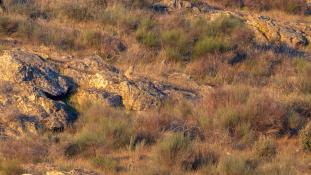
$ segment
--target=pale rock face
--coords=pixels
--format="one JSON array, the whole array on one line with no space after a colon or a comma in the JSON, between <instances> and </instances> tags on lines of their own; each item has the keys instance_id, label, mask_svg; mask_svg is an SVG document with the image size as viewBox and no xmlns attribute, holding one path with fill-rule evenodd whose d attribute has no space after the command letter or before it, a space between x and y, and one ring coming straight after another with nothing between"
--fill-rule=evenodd
<instances>
[{"instance_id":1,"label":"pale rock face","mask_svg":"<svg viewBox=\"0 0 311 175\"><path fill-rule=\"evenodd\" d=\"M217 11L208 15L211 21L216 20L221 16L233 16L240 19L245 22L246 25L251 29L252 29L255 35L257 42L261 43L274 42L284 43L292 47L305 46L309 44L311 35L311 31L310 26L303 24L293 23L289 22L287 23L283 23L272 18L267 16L262 16L257 14L253 14L245 13L243 15L228 11Z\"/></svg>"},{"instance_id":2,"label":"pale rock face","mask_svg":"<svg viewBox=\"0 0 311 175\"><path fill-rule=\"evenodd\" d=\"M185 95L185 92L171 88L165 89L161 89L161 83L157 83L144 79L135 79L135 77L129 76L127 77L116 68L105 63L104 61L97 57L90 57L80 60L76 60L66 63L63 67L63 71L65 75L73 78L79 84L79 90L73 97L73 101L81 103L87 99L92 99L92 101L99 102L115 106L123 106L129 110L136 110L138 111L152 109L156 109L162 106L164 102L168 97L171 91L176 91L176 93ZM111 94L114 102L111 103L111 99L102 97L104 93ZM193 92L189 91L193 96L197 96ZM121 104L119 104L119 99L122 99Z\"/></svg>"},{"instance_id":3,"label":"pale rock face","mask_svg":"<svg viewBox=\"0 0 311 175\"><path fill-rule=\"evenodd\" d=\"M265 16L256 16L248 15L246 18L246 23L255 31L257 38L262 39L260 40L264 39L264 41L277 41L285 43L290 46L304 46L308 44L308 40L306 34L306 33L295 27L289 25L283 24L269 17Z\"/></svg>"},{"instance_id":4,"label":"pale rock face","mask_svg":"<svg viewBox=\"0 0 311 175\"><path fill-rule=\"evenodd\" d=\"M0 72L0 80L12 82L17 83L27 83L42 92L55 97L64 95L71 90L73 85L67 80L64 77L60 76L56 67L49 63L48 63L40 57L36 55L24 52L18 51L12 52L7 52L1 57Z\"/></svg>"},{"instance_id":5,"label":"pale rock face","mask_svg":"<svg viewBox=\"0 0 311 175\"><path fill-rule=\"evenodd\" d=\"M11 51L6 53L0 57L0 113L0 125L2 124L3 135L20 137L29 134L35 134L43 129L58 131L64 129L75 117L75 113L66 104L56 99L66 96L76 86L65 77L60 75L55 66L36 55L21 51ZM8 113L12 116L9 122L5 118Z\"/></svg>"},{"instance_id":6,"label":"pale rock face","mask_svg":"<svg viewBox=\"0 0 311 175\"><path fill-rule=\"evenodd\" d=\"M81 97L85 98L88 93L90 98L95 100L93 101L101 101L103 92L104 91L111 94L117 94L122 98L122 102L125 108L129 110L144 110L149 109L152 107L159 107L162 103L165 97L165 95L158 90L151 82L137 81L131 81L116 68L106 64L99 58L95 57L91 57L82 60L70 62L66 65L63 71L65 75L75 78L73 79L78 83L80 87L78 93L72 98ZM80 66L82 65L90 65L88 66ZM82 101L77 99L74 101ZM96 98L97 100L93 99Z\"/></svg>"}]
</instances>

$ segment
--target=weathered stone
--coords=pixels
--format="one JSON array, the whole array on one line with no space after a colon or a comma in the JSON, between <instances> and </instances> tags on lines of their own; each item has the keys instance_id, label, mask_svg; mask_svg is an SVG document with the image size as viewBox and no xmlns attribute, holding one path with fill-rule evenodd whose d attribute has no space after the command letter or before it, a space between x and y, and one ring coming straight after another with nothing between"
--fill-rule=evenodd
<instances>
[{"instance_id":1,"label":"weathered stone","mask_svg":"<svg viewBox=\"0 0 311 175\"><path fill-rule=\"evenodd\" d=\"M60 75L54 64L46 61L37 55L21 51L13 51L9 52L5 52L0 58L0 124L2 123L5 136L14 136L18 137L30 134L36 134L39 130L46 129L55 131L59 131L65 128L68 124L70 122L74 120L76 114L63 101L58 101L68 95L75 87L75 85L65 77ZM6 116L12 116L8 121Z\"/></svg>"},{"instance_id":2,"label":"weathered stone","mask_svg":"<svg viewBox=\"0 0 311 175\"><path fill-rule=\"evenodd\" d=\"M79 89L73 96L71 99L72 103L73 103L78 106L83 106L84 104L91 103L95 103L109 106L116 107L123 107L122 98L120 95L113 94L103 90L93 89Z\"/></svg>"},{"instance_id":3,"label":"weathered stone","mask_svg":"<svg viewBox=\"0 0 311 175\"><path fill-rule=\"evenodd\" d=\"M50 96L58 97L67 94L73 88L73 84L64 77L59 75L58 71L54 65L47 62L40 57L34 54L29 53L20 51L14 51L12 52L7 52L1 57L0 72L0 80L12 82L17 83L22 83L24 82L29 84L38 90Z\"/></svg>"},{"instance_id":4,"label":"weathered stone","mask_svg":"<svg viewBox=\"0 0 311 175\"><path fill-rule=\"evenodd\" d=\"M248 15L246 18L246 23L253 28L255 32L258 39L260 40L264 39L264 41L274 41L283 42L289 45L290 46L304 46L308 44L308 41L307 37L304 32L292 26L280 23L280 22L266 16L258 16Z\"/></svg>"},{"instance_id":5,"label":"weathered stone","mask_svg":"<svg viewBox=\"0 0 311 175\"><path fill-rule=\"evenodd\" d=\"M73 96L80 104L88 98L93 99L92 101L102 101L103 103L107 103L107 99L102 96L103 92L119 95L122 99L122 103L126 109L131 110L144 110L157 108L161 106L166 99L169 93L174 91L180 94L184 92L178 90L171 87L166 86L166 89L161 90L159 85L149 80L141 79L136 79L133 77L127 77L116 68L112 66L105 63L101 58L97 57L90 57L80 60L76 60L69 62L65 64L63 70L64 74L68 76L73 78L79 85L79 90L77 94ZM119 102L119 97L116 96L113 101L117 100L117 105ZM190 91L188 92L194 96L197 96Z\"/></svg>"},{"instance_id":6,"label":"weathered stone","mask_svg":"<svg viewBox=\"0 0 311 175\"><path fill-rule=\"evenodd\" d=\"M143 81L139 81L135 82L130 80L122 74L121 74L119 70L114 67L104 63L100 58L96 57L93 57L71 62L65 66L64 73L69 76L74 78L79 85L80 85L80 89L85 89L76 95L81 96L87 97L86 93L88 92L89 96L94 99L101 100L103 99L101 94L103 91L120 95L122 98L123 105L130 110L144 110L149 108L152 106L157 107L161 105L165 96L165 95L158 91L154 85L150 82ZM93 91L85 90L86 89L93 89Z\"/></svg>"}]
</instances>

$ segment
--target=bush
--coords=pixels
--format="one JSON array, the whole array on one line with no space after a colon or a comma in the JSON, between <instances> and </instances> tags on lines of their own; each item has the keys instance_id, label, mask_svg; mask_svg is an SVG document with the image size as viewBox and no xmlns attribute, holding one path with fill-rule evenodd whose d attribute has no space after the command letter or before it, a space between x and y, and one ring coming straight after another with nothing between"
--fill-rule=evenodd
<instances>
[{"instance_id":1,"label":"bush","mask_svg":"<svg viewBox=\"0 0 311 175\"><path fill-rule=\"evenodd\" d=\"M191 54L191 50L192 48L191 44L192 44L185 31L173 29L172 30L164 31L161 35L162 42L165 48L166 55L169 59L174 61L183 60L187 60Z\"/></svg>"},{"instance_id":2,"label":"bush","mask_svg":"<svg viewBox=\"0 0 311 175\"><path fill-rule=\"evenodd\" d=\"M204 56L209 53L223 53L229 50L230 50L230 44L224 39L220 37L205 37L197 42L194 47L193 53L195 57L199 57Z\"/></svg>"},{"instance_id":3,"label":"bush","mask_svg":"<svg viewBox=\"0 0 311 175\"><path fill-rule=\"evenodd\" d=\"M260 141L257 141L254 147L255 154L258 158L266 160L269 160L275 157L277 153L277 147L275 141L269 138L267 138L263 137L258 140Z\"/></svg>"},{"instance_id":4,"label":"bush","mask_svg":"<svg viewBox=\"0 0 311 175\"><path fill-rule=\"evenodd\" d=\"M311 152L311 126L310 124L308 125L301 131L299 136L301 145L302 145L302 148L306 151Z\"/></svg>"},{"instance_id":5,"label":"bush","mask_svg":"<svg viewBox=\"0 0 311 175\"><path fill-rule=\"evenodd\" d=\"M160 45L160 41L158 35L155 30L155 23L150 18L146 18L142 20L137 30L136 35L136 39L142 44L150 48L154 48L159 46Z\"/></svg>"},{"instance_id":6,"label":"bush","mask_svg":"<svg viewBox=\"0 0 311 175\"><path fill-rule=\"evenodd\" d=\"M169 167L177 165L182 159L188 151L190 151L192 146L191 141L188 137L186 137L182 134L173 134L175 135L168 136L166 137L162 140L156 145L155 144L153 156L156 162L160 164L161 165L169 166Z\"/></svg>"}]
</instances>

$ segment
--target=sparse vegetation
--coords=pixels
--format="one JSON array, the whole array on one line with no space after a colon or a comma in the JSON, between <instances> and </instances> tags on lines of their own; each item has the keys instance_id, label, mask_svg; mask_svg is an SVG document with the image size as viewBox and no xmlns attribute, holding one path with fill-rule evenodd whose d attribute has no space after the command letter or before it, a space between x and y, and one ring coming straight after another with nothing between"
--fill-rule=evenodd
<instances>
[{"instance_id":1,"label":"sparse vegetation","mask_svg":"<svg viewBox=\"0 0 311 175\"><path fill-rule=\"evenodd\" d=\"M154 156L157 163L167 166L173 166L179 163L178 161L182 160L182 157L186 155L185 154L191 150L191 143L190 139L180 134L169 136L160 141L160 142L155 148Z\"/></svg>"},{"instance_id":2,"label":"sparse vegetation","mask_svg":"<svg viewBox=\"0 0 311 175\"><path fill-rule=\"evenodd\" d=\"M311 136L310 125L309 125L307 126L306 126L304 130L301 131L300 136L300 141L303 149L310 152L311 150Z\"/></svg>"},{"instance_id":3,"label":"sparse vegetation","mask_svg":"<svg viewBox=\"0 0 311 175\"><path fill-rule=\"evenodd\" d=\"M32 111L22 114L18 110L20 104L12 104L7 95L23 90L14 87L0 76L0 175L10 175L28 173L24 165L50 164L54 167L68 171L77 168L91 170L106 174L138 174L163 175L180 174L247 175L268 174L285 175L311 173L309 166L311 147L311 83L310 40L307 46L286 45L286 41L266 41L268 37L263 35L261 39L244 17L248 14L260 15L264 22L270 15L273 22L285 23L297 20L297 26L291 25L282 29L290 33L290 42L295 42L293 36L303 30L303 35L309 35L308 26L311 22L310 17L304 14L305 0L243 0L216 0L212 1L200 0L191 0L193 8L178 6L172 9L160 6L153 6L156 1L148 0L81 0L77 1L45 0L3 0L5 8L0 14L0 55L10 49L32 50L36 53L44 53L44 62L51 63L66 77L65 65L69 67L71 62L90 56L94 62L85 64L79 63L77 73L91 72L90 79L100 77L94 81L85 81L86 86L82 88L80 82L74 80L76 87L67 91L75 91L67 97L49 97L45 91L42 95L58 105L66 104L77 111L78 119L68 125L63 132L42 131L35 136L20 137L17 141L8 137L24 130L28 125L21 119L10 125L12 121L20 117L27 117ZM109 100L110 94L120 96L120 107L114 108L90 100L78 106L72 97L78 93L80 89L94 92L94 98ZM156 106L154 99L159 90L162 94L159 107L140 111L126 110L125 102L134 105L146 94L153 98L145 100ZM122 84L108 90L98 84L105 84L110 73L121 79ZM44 117L39 118L40 123L53 116L46 116L42 111ZM129 90L134 95L129 99L124 97ZM26 96L26 100L30 101L40 97ZM118 66L120 70L110 67L108 63ZM19 131L8 130L7 127L16 127ZM44 102L43 106L49 109L50 104ZM226 11L219 13L211 7ZM55 118L68 118L57 114ZM34 77L31 72L25 79ZM12 108L2 108L10 103ZM106 75L104 67L111 71ZM292 26L297 27L297 31L291 30ZM153 91L144 91L150 87ZM20 98L12 94L12 98Z\"/></svg>"},{"instance_id":4,"label":"sparse vegetation","mask_svg":"<svg viewBox=\"0 0 311 175\"><path fill-rule=\"evenodd\" d=\"M305 4L305 1L303 0L242 0L244 1L236 0L223 0L219 1L216 1L228 7L233 7L248 8L261 11L265 11L277 9L280 10L287 12L287 13L298 14L302 12Z\"/></svg>"},{"instance_id":5,"label":"sparse vegetation","mask_svg":"<svg viewBox=\"0 0 311 175\"><path fill-rule=\"evenodd\" d=\"M0 160L0 171L1 175L11 175L22 174L24 171L17 162L13 161L9 161L1 162Z\"/></svg>"},{"instance_id":6,"label":"sparse vegetation","mask_svg":"<svg viewBox=\"0 0 311 175\"><path fill-rule=\"evenodd\" d=\"M255 148L255 153L258 158L263 159L269 160L270 159L277 155L277 149L276 144L272 139L266 138L262 138L256 143Z\"/></svg>"}]
</instances>

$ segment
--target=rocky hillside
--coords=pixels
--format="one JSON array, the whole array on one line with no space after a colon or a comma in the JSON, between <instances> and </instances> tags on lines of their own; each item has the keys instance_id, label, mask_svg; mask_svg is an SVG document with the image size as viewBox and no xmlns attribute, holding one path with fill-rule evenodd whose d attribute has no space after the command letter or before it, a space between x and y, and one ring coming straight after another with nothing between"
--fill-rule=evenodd
<instances>
[{"instance_id":1,"label":"rocky hillside","mask_svg":"<svg viewBox=\"0 0 311 175\"><path fill-rule=\"evenodd\" d=\"M166 175L185 174L226 174L230 175L267 174L311 174L311 15L311 2L303 0L229 0L197 0L193 1L179 0L122 0L118 1L102 0L61 1L57 0L0 0L0 175L37 174L55 175L135 174Z\"/></svg>"}]
</instances>

